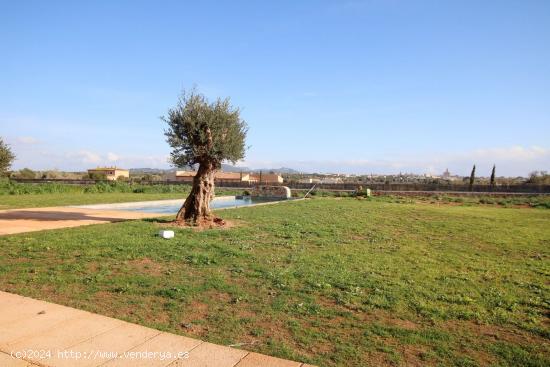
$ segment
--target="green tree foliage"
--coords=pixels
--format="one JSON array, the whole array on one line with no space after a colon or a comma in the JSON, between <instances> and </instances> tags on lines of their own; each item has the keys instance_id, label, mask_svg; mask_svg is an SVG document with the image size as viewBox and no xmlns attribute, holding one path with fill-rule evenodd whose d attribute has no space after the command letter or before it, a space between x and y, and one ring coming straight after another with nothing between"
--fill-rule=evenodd
<instances>
[{"instance_id":1,"label":"green tree foliage","mask_svg":"<svg viewBox=\"0 0 550 367\"><path fill-rule=\"evenodd\" d=\"M543 184L550 185L550 174L547 173L547 171L535 171L531 173L529 178L528 183L537 184Z\"/></svg>"},{"instance_id":2,"label":"green tree foliage","mask_svg":"<svg viewBox=\"0 0 550 367\"><path fill-rule=\"evenodd\" d=\"M106 174L97 172L89 172L88 174L88 178L94 180L98 181L102 181L107 180L107 178Z\"/></svg>"},{"instance_id":3,"label":"green tree foliage","mask_svg":"<svg viewBox=\"0 0 550 367\"><path fill-rule=\"evenodd\" d=\"M165 135L168 143L172 149L170 159L173 165L180 168L198 165L198 170L193 182L193 188L175 219L179 221L184 220L195 224L199 221L212 219L209 206L214 193L214 175L221 167L222 162L227 161L234 163L244 157L247 128L245 121L241 119L239 109L232 106L229 99L218 99L210 103L204 95L193 90L189 93L183 93L176 107L168 111L168 115L162 118L168 125Z\"/></svg>"},{"instance_id":4,"label":"green tree foliage","mask_svg":"<svg viewBox=\"0 0 550 367\"><path fill-rule=\"evenodd\" d=\"M24 168L20 170L14 175L18 178L25 179L35 179L36 177L36 172L28 168Z\"/></svg>"},{"instance_id":5,"label":"green tree foliage","mask_svg":"<svg viewBox=\"0 0 550 367\"><path fill-rule=\"evenodd\" d=\"M10 147L0 138L0 176L1 176L5 175L11 166L15 158L15 156L12 152Z\"/></svg>"}]
</instances>

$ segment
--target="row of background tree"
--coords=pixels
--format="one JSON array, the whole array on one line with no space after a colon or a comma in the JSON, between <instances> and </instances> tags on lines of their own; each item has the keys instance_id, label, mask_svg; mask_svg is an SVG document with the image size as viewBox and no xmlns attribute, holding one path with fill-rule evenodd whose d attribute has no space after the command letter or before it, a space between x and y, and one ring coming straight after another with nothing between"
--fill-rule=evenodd
<instances>
[{"instance_id":1,"label":"row of background tree","mask_svg":"<svg viewBox=\"0 0 550 367\"><path fill-rule=\"evenodd\" d=\"M419 175L397 174L398 175L364 176L359 175L347 177L341 175L342 183L358 183L362 184L375 183L383 184L398 183L454 184L459 184L470 185L470 177L466 176L458 180L447 180L443 178L430 178ZM26 168L19 170L10 172L6 172L5 176L20 179L52 179L75 180L106 180L105 175L95 173L91 174L83 172L68 172L56 170L36 171ZM531 173L529 177L494 177L494 182L491 181L491 176L487 177L475 177L472 184L493 185L510 185L528 183L533 184L546 185L550 185L550 175L545 171L536 171ZM130 173L130 179L122 177L118 180L125 181L134 181L159 182L166 181L168 177L164 174L140 173ZM305 179L309 178L322 180L327 177L333 177L333 175L313 174L283 174L286 183L297 183Z\"/></svg>"}]
</instances>

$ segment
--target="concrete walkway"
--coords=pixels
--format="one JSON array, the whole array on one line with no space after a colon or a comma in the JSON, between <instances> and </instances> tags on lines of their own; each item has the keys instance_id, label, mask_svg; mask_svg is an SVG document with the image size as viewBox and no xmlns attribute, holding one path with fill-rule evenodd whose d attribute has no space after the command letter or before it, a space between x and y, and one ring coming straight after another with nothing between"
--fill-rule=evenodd
<instances>
[{"instance_id":1,"label":"concrete walkway","mask_svg":"<svg viewBox=\"0 0 550 367\"><path fill-rule=\"evenodd\" d=\"M66 367L77 366L91 367L96 366L113 367L117 366L224 367L305 367L309 365L209 343L152 329L138 325L67 307L0 291L0 367L37 366Z\"/></svg>"},{"instance_id":2,"label":"concrete walkway","mask_svg":"<svg viewBox=\"0 0 550 367\"><path fill-rule=\"evenodd\" d=\"M166 214L137 212L133 211L109 210L102 210L78 207L48 207L46 208L30 208L20 209L0 210L0 235L13 234L27 232L80 226L85 225L104 223L135 219L150 218L166 216Z\"/></svg>"}]
</instances>

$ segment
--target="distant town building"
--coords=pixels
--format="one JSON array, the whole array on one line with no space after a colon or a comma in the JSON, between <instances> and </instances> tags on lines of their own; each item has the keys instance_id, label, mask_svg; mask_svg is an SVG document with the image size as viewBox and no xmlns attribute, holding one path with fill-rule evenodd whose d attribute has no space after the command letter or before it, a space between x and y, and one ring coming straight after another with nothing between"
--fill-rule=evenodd
<instances>
[{"instance_id":1,"label":"distant town building","mask_svg":"<svg viewBox=\"0 0 550 367\"><path fill-rule=\"evenodd\" d=\"M250 179L249 174L243 173L221 172L217 172L215 175L215 180L219 181L220 180L224 181L241 182L249 182ZM176 171L174 177L173 177L176 181L191 182L193 181L193 179L197 172L195 171Z\"/></svg>"},{"instance_id":2,"label":"distant town building","mask_svg":"<svg viewBox=\"0 0 550 367\"><path fill-rule=\"evenodd\" d=\"M89 169L87 170L88 174L92 177L94 175L100 175L104 176L108 180L116 180L120 178L121 177L125 178L129 178L129 170L124 169L115 167L100 167L93 169Z\"/></svg>"},{"instance_id":3,"label":"distant town building","mask_svg":"<svg viewBox=\"0 0 550 367\"><path fill-rule=\"evenodd\" d=\"M167 175L168 180L179 181L186 181L191 182L196 174L196 172L192 171L174 171L176 172L172 172Z\"/></svg>"},{"instance_id":4,"label":"distant town building","mask_svg":"<svg viewBox=\"0 0 550 367\"><path fill-rule=\"evenodd\" d=\"M254 183L267 184L272 184L283 183L284 181L283 177L277 174L269 173L263 173L259 174L250 174L251 178L250 178Z\"/></svg>"},{"instance_id":5,"label":"distant town building","mask_svg":"<svg viewBox=\"0 0 550 367\"><path fill-rule=\"evenodd\" d=\"M321 184L338 184L343 183L343 180L341 178L337 177L324 177L326 178L322 178L320 181Z\"/></svg>"},{"instance_id":6,"label":"distant town building","mask_svg":"<svg viewBox=\"0 0 550 367\"><path fill-rule=\"evenodd\" d=\"M232 182L245 182L251 184L266 184L281 183L285 180L279 175L273 174L252 174L241 172L216 172L215 177L215 181ZM192 182L195 175L196 175L196 171L176 171L174 175L171 179L175 179L177 181Z\"/></svg>"},{"instance_id":7,"label":"distant town building","mask_svg":"<svg viewBox=\"0 0 550 367\"><path fill-rule=\"evenodd\" d=\"M425 175L424 173L424 178L433 179L437 179L441 177L438 176L430 173L426 173ZM410 177L412 178L415 176Z\"/></svg>"},{"instance_id":8,"label":"distant town building","mask_svg":"<svg viewBox=\"0 0 550 367\"><path fill-rule=\"evenodd\" d=\"M298 180L299 183L312 184L320 183L321 181L320 179L316 178L303 178Z\"/></svg>"},{"instance_id":9,"label":"distant town building","mask_svg":"<svg viewBox=\"0 0 550 367\"><path fill-rule=\"evenodd\" d=\"M462 179L462 177L456 175L452 175L448 169L447 168L443 174L442 174L441 178L448 181L458 181Z\"/></svg>"},{"instance_id":10,"label":"distant town building","mask_svg":"<svg viewBox=\"0 0 550 367\"><path fill-rule=\"evenodd\" d=\"M216 172L215 177L215 181L232 182L246 182L250 183L251 179L250 174L241 172Z\"/></svg>"}]
</instances>

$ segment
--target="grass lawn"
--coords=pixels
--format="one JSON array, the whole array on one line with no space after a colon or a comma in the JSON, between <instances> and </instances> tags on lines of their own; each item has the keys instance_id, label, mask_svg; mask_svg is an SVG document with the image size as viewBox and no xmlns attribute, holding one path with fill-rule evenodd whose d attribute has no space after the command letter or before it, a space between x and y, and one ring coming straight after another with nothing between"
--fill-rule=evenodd
<instances>
[{"instance_id":1,"label":"grass lawn","mask_svg":"<svg viewBox=\"0 0 550 367\"><path fill-rule=\"evenodd\" d=\"M227 210L219 214L239 224L231 229L198 232L190 229L176 229L175 240L163 240L155 235L163 224L151 220L123 222L0 237L0 289L62 304L225 345L236 344L245 349L325 366L442 365L549 366L550 360L550 211L545 209L520 209L480 206L437 205L428 203L395 203L382 200L360 200L349 198L318 198L291 203Z\"/></svg>"}]
</instances>

